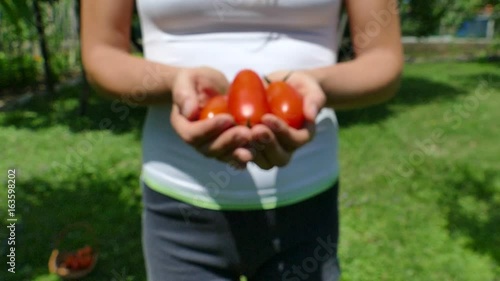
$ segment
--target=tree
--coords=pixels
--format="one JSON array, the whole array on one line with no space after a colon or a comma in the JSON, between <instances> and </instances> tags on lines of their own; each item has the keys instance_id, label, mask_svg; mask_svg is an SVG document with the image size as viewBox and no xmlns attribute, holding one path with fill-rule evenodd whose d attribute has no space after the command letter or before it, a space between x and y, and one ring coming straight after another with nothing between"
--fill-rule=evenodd
<instances>
[{"instance_id":1,"label":"tree","mask_svg":"<svg viewBox=\"0 0 500 281\"><path fill-rule=\"evenodd\" d=\"M33 2L33 7L35 18L35 25L38 35L40 48L44 62L45 82L47 89L48 93L54 93L54 83L53 72L51 68L50 59L50 55L49 50L47 46L47 41L45 33L45 28L42 10L39 1L35 0Z\"/></svg>"},{"instance_id":2,"label":"tree","mask_svg":"<svg viewBox=\"0 0 500 281\"><path fill-rule=\"evenodd\" d=\"M79 114L81 115L85 115L87 111L89 98L90 94L90 87L86 78L85 69L83 68L83 64L81 64L81 72L83 84L81 90L79 102ZM81 0L77 0L76 2L75 0L75 11L77 18L77 29L79 37L80 39L81 29Z\"/></svg>"},{"instance_id":3,"label":"tree","mask_svg":"<svg viewBox=\"0 0 500 281\"><path fill-rule=\"evenodd\" d=\"M54 78L50 61L50 53L47 44L47 40L45 32L44 15L41 3L45 2L50 3L56 2L58 0L46 0L42 1L34 0L0 0L0 8L6 13L4 13L10 24L15 26L20 34L24 28L31 26L35 26L37 31L39 43L44 63L44 74L46 87L48 92L52 93L54 89Z\"/></svg>"},{"instance_id":4,"label":"tree","mask_svg":"<svg viewBox=\"0 0 500 281\"><path fill-rule=\"evenodd\" d=\"M431 35L437 33L441 25L445 26L452 29L456 29L463 21L476 15L481 8L488 4L499 6L499 0L400 0L401 12L403 20L403 33L408 35L425 36Z\"/></svg>"}]
</instances>

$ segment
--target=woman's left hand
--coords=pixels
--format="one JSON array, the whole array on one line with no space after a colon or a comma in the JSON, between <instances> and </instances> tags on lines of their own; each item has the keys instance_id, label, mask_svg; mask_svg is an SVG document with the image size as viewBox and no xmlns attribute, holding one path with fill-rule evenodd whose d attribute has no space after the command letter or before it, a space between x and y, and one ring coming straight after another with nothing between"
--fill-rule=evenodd
<instances>
[{"instance_id":1,"label":"woman's left hand","mask_svg":"<svg viewBox=\"0 0 500 281\"><path fill-rule=\"evenodd\" d=\"M252 145L251 150L254 156L254 161L260 168L268 170L276 166L281 167L287 165L291 158L294 151L311 141L314 136L315 130L315 120L317 115L326 102L326 96L321 87L315 78L303 71L294 71L288 76L287 83L304 96L304 103L303 108L305 119L304 126L300 129L295 129L289 126L282 120L271 114L264 115L262 119L262 123L251 128L252 138ZM266 76L271 81L282 81L291 71L278 71Z\"/></svg>"}]
</instances>

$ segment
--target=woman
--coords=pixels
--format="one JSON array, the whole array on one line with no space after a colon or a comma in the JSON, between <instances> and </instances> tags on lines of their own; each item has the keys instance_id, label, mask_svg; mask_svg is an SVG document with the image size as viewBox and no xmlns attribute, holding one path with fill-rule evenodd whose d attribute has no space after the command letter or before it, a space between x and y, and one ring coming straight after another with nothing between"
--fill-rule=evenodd
<instances>
[{"instance_id":1,"label":"woman","mask_svg":"<svg viewBox=\"0 0 500 281\"><path fill-rule=\"evenodd\" d=\"M242 274L250 280L338 280L339 270L337 259L338 222L337 200L339 167L337 157L337 123L333 109L349 109L379 103L393 96L397 90L403 63L397 4L396 0L346 1L356 58L349 62L336 64L337 34L341 0L311 0L267 1L137 0L142 29L145 58L129 55L130 26L134 0L87 0L82 2L82 52L84 65L90 81L105 94L120 100L149 106L143 133L143 167L141 179L144 200L143 243L148 280L238 280ZM251 128L235 125L231 115L222 114L208 120L195 121L200 108L209 96L217 91L224 93L235 76L241 69L251 69L273 81L281 80L290 73L287 82L304 96L304 112L307 122L304 128L296 130L271 114L264 116L262 123Z\"/></svg>"}]
</instances>

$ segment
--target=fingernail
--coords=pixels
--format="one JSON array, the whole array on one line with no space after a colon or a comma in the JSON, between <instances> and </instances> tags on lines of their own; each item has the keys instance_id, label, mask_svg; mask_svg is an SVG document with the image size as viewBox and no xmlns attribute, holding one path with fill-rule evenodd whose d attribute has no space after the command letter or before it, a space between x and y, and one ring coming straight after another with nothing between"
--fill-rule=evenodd
<instances>
[{"instance_id":1,"label":"fingernail","mask_svg":"<svg viewBox=\"0 0 500 281\"><path fill-rule=\"evenodd\" d=\"M181 111L182 115L189 118L192 115L196 105L194 101L192 99L188 99L184 104Z\"/></svg>"},{"instance_id":2,"label":"fingernail","mask_svg":"<svg viewBox=\"0 0 500 281\"><path fill-rule=\"evenodd\" d=\"M235 138L235 142L239 144L243 142L243 140L244 140L242 136L236 136Z\"/></svg>"},{"instance_id":3,"label":"fingernail","mask_svg":"<svg viewBox=\"0 0 500 281\"><path fill-rule=\"evenodd\" d=\"M225 129L230 127L234 124L229 120L223 119L222 120L218 120L217 122L217 126L220 128L224 128Z\"/></svg>"},{"instance_id":4,"label":"fingernail","mask_svg":"<svg viewBox=\"0 0 500 281\"><path fill-rule=\"evenodd\" d=\"M266 133L262 133L258 135L258 139L261 143L266 144L270 142L271 140L271 136L270 138L269 134Z\"/></svg>"},{"instance_id":5,"label":"fingernail","mask_svg":"<svg viewBox=\"0 0 500 281\"><path fill-rule=\"evenodd\" d=\"M306 120L310 121L314 121L316 118L318 113L318 109L316 105L312 104L307 106L304 111L304 116Z\"/></svg>"},{"instance_id":6,"label":"fingernail","mask_svg":"<svg viewBox=\"0 0 500 281\"><path fill-rule=\"evenodd\" d=\"M282 127L281 123L276 120L273 120L272 123L276 131L282 131L283 129L283 125Z\"/></svg>"},{"instance_id":7,"label":"fingernail","mask_svg":"<svg viewBox=\"0 0 500 281\"><path fill-rule=\"evenodd\" d=\"M268 123L267 125L269 126L271 130L276 131L281 131L282 129L280 124L277 120L273 119L271 119Z\"/></svg>"},{"instance_id":8,"label":"fingernail","mask_svg":"<svg viewBox=\"0 0 500 281\"><path fill-rule=\"evenodd\" d=\"M318 107L316 105L312 105L311 108L311 113L313 118L315 118L317 116L318 112Z\"/></svg>"}]
</instances>

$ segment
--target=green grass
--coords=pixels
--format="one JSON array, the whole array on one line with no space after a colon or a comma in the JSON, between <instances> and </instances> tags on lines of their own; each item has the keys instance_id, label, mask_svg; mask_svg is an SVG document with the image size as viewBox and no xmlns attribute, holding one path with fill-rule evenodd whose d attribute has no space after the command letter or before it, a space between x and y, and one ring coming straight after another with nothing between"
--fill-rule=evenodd
<instances>
[{"instance_id":1,"label":"green grass","mask_svg":"<svg viewBox=\"0 0 500 281\"><path fill-rule=\"evenodd\" d=\"M339 252L345 281L367 280L478 281L500 280L500 199L500 125L500 67L486 63L442 63L410 65L406 67L401 91L397 97L387 104L365 109L339 113L341 161L341 243ZM145 280L140 235L141 194L138 185L140 166L140 132L144 109L134 107L128 112L112 110L111 103L97 98L92 99L88 117L77 116L78 89L68 87L51 104L39 99L15 111L0 113L0 170L2 182L6 183L7 169L17 168L16 188L17 210L16 248L17 266L15 275L7 274L5 264L0 274L0 280L26 280L49 281L58 279L47 273L47 261L56 236L62 228L76 221L90 222L95 231L101 256L97 268L87 280ZM5 230L5 208L6 188L0 188L2 226ZM111 130L100 129L100 121L109 119L114 126ZM1 253L3 262L6 254L6 244L2 243ZM2 230L0 240L6 238L6 232Z\"/></svg>"}]
</instances>

